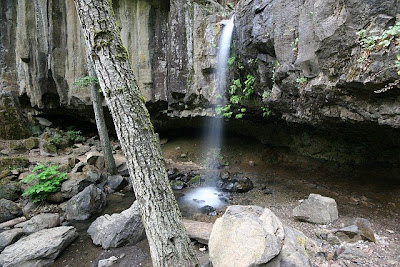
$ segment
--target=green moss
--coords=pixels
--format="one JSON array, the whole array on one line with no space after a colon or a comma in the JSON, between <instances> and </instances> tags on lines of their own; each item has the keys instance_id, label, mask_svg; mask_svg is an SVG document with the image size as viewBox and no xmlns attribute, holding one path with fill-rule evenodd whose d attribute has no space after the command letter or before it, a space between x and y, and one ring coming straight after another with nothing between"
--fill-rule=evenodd
<instances>
[{"instance_id":1,"label":"green moss","mask_svg":"<svg viewBox=\"0 0 400 267\"><path fill-rule=\"evenodd\" d=\"M200 184L201 176L199 175L198 175L194 176L194 177L190 179L189 184L191 185Z\"/></svg>"},{"instance_id":2,"label":"green moss","mask_svg":"<svg viewBox=\"0 0 400 267\"><path fill-rule=\"evenodd\" d=\"M29 166L30 164L29 160L25 158L21 157L8 157L0 159L0 171L12 169L17 168L24 168Z\"/></svg>"},{"instance_id":3,"label":"green moss","mask_svg":"<svg viewBox=\"0 0 400 267\"><path fill-rule=\"evenodd\" d=\"M121 61L126 61L130 58L129 57L128 51L126 47L120 44L118 44L117 47L117 54L115 55L116 59L120 60Z\"/></svg>"}]
</instances>

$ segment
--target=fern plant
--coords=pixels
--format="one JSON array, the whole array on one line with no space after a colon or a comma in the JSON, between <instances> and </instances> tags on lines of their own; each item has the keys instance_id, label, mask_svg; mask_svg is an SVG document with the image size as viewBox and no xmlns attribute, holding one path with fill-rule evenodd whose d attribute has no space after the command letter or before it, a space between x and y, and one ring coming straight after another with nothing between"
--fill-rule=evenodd
<instances>
[{"instance_id":1,"label":"fern plant","mask_svg":"<svg viewBox=\"0 0 400 267\"><path fill-rule=\"evenodd\" d=\"M58 171L58 165L53 165L46 167L45 165L39 164L32 171L28 176L21 180L21 183L30 184L34 184L27 188L22 195L27 196L35 203L40 202L45 200L49 194L59 191L61 186L62 182L67 179L67 174Z\"/></svg>"}]
</instances>

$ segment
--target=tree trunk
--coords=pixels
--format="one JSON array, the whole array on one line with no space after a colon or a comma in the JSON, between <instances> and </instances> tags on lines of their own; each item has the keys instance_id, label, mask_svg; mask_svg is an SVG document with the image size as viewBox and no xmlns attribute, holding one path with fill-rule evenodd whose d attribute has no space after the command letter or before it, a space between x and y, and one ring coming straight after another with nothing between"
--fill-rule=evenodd
<instances>
[{"instance_id":1,"label":"tree trunk","mask_svg":"<svg viewBox=\"0 0 400 267\"><path fill-rule=\"evenodd\" d=\"M86 41L86 45L92 59L97 76L113 118L118 137L127 160L128 167L136 197L139 203L154 266L197 266L198 262L196 256L181 220L181 215L168 180L165 165L159 144L154 133L149 114L145 105L145 101L136 83L129 61L127 49L123 46L120 36L119 29L115 22L108 0L75 0L76 9L82 25Z\"/></svg>"},{"instance_id":2,"label":"tree trunk","mask_svg":"<svg viewBox=\"0 0 400 267\"><path fill-rule=\"evenodd\" d=\"M108 133L105 121L101 98L98 86L94 82L91 85L91 94L96 123L99 135L105 161L106 168L108 173L114 176L117 172L115 161L112 152L112 150ZM96 77L96 74L93 68L90 58L88 56L88 62L89 76Z\"/></svg>"}]
</instances>

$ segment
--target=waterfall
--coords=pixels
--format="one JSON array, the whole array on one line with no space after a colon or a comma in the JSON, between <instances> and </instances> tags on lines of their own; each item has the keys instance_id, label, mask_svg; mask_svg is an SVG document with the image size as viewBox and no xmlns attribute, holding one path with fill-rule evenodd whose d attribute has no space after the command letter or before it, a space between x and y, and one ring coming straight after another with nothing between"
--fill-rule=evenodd
<instances>
[{"instance_id":1,"label":"waterfall","mask_svg":"<svg viewBox=\"0 0 400 267\"><path fill-rule=\"evenodd\" d=\"M225 104L224 97L227 83L228 61L227 63L230 52L230 49L232 36L234 25L234 16L232 16L230 20L228 20L222 30L220 38L218 47L219 47L217 59L217 63L216 80L217 87L212 97L217 100L216 104L222 106ZM221 148L222 143L223 125L223 117L220 116L216 118L209 118L207 122L206 145L205 152L206 150L207 165L212 168L216 164L218 164L218 160Z\"/></svg>"}]
</instances>

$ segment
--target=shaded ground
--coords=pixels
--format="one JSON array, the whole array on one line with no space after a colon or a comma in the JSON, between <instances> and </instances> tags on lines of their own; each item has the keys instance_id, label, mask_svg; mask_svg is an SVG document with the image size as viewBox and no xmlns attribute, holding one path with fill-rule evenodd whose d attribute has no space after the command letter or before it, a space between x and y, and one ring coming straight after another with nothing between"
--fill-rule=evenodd
<instances>
[{"instance_id":1,"label":"shaded ground","mask_svg":"<svg viewBox=\"0 0 400 267\"><path fill-rule=\"evenodd\" d=\"M251 205L257 205L269 208L286 224L302 231L309 237L316 239L314 231L319 228L331 229L346 226L355 218L360 217L368 219L371 223L377 238L377 243L360 243L358 246L368 257L345 261L341 261L339 266L399 266L400 258L400 197L400 173L398 168L382 169L377 166L342 166L329 163L304 159L279 148L268 148L256 141L242 138L229 137L221 151L222 161L226 164L225 169L232 173L239 172L252 179L255 185L255 189L243 194L230 194L230 204ZM92 220L73 223L80 233L80 237L69 247L62 254L52 266L96 266L98 260L112 256L121 257L117 266L152 266L146 239L136 246L114 249L104 252L101 248L94 246L85 231ZM338 204L339 210L339 219L331 226L323 227L303 222L295 221L292 217L292 211L300 199L306 198L310 193L316 193L334 198ZM203 143L199 137L182 137L180 138L170 138L162 147L168 165L176 167L181 170L195 170L200 168L204 161ZM119 212L129 207L133 200L132 195L119 196L109 195L106 209L103 213L109 213ZM218 216L209 216L194 211L183 213L190 219L211 222L223 214L225 207L217 209ZM335 263L329 256L331 252L327 247L327 259L320 257L313 260L314 266L329 266ZM61 161L65 158L35 158L30 161ZM198 251L201 246L197 245L197 250L204 263L207 258L207 253ZM185 191L176 192L179 197Z\"/></svg>"}]
</instances>

